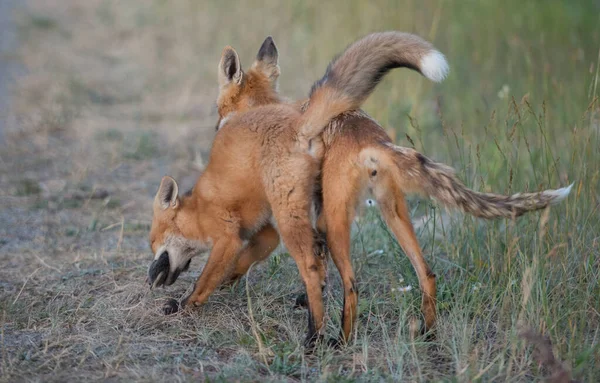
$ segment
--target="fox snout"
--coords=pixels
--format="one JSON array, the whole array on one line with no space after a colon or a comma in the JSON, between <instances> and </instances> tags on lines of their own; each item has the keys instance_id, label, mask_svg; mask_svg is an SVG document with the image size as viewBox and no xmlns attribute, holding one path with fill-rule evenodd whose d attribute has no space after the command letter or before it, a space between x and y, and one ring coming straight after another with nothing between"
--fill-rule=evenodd
<instances>
[{"instance_id":1,"label":"fox snout","mask_svg":"<svg viewBox=\"0 0 600 383\"><path fill-rule=\"evenodd\" d=\"M147 280L151 288L163 286L170 286L176 281L180 273L188 270L191 262L191 259L187 261L183 268L178 267L171 273L169 254L167 251L163 251L159 257L152 262L148 270L148 278Z\"/></svg>"},{"instance_id":2,"label":"fox snout","mask_svg":"<svg viewBox=\"0 0 600 383\"><path fill-rule=\"evenodd\" d=\"M148 270L148 282L151 288L160 286L164 284L168 276L170 269L170 265L168 253L165 250L159 257L152 262Z\"/></svg>"}]
</instances>

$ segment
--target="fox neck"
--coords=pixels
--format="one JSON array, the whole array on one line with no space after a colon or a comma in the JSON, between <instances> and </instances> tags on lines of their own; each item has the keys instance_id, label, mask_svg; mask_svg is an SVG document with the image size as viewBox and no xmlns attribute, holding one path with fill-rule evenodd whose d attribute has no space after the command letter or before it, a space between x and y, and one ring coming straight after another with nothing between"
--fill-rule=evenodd
<instances>
[{"instance_id":1,"label":"fox neck","mask_svg":"<svg viewBox=\"0 0 600 383\"><path fill-rule=\"evenodd\" d=\"M245 80L245 88L249 90L250 97L248 103L252 106L258 106L272 104L277 104L282 102L282 99L277 89L273 87L273 86L269 79L263 74L251 69L246 75Z\"/></svg>"},{"instance_id":2,"label":"fox neck","mask_svg":"<svg viewBox=\"0 0 600 383\"><path fill-rule=\"evenodd\" d=\"M193 195L183 197L180 202L179 213L176 218L178 227L181 231L182 235L187 239L200 241L204 243L212 241L213 237L211 232L209 230L210 224L206 222L208 215L205 207L208 205L199 200L198 196Z\"/></svg>"}]
</instances>

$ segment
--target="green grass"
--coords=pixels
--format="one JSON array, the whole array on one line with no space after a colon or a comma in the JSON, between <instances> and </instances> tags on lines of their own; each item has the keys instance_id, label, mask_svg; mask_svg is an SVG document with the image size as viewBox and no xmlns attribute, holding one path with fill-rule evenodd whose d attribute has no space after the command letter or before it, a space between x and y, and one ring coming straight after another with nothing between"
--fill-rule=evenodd
<instances>
[{"instance_id":1,"label":"green grass","mask_svg":"<svg viewBox=\"0 0 600 383\"><path fill-rule=\"evenodd\" d=\"M19 83L14 102L23 127L0 152L11 177L0 177L0 190L14 191L1 214L11 224L4 227L0 260L10 266L0 272L0 308L0 380L79 380L83 379L313 381L541 381L557 373L536 349L549 350L534 334L549 337L555 355L577 380L600 381L600 76L600 7L594 1L387 1L305 2L243 1L234 5L216 1L155 1L143 4L72 0L52 9L38 3L20 14L21 53L28 72ZM217 90L216 68L223 46L233 45L247 68L265 36L273 35L280 52L280 91L293 98L304 97L332 57L352 41L369 32L391 29L415 32L431 40L447 56L452 72L444 83L434 86L413 72L402 69L387 76L363 108L389 130L399 145L412 146L436 160L453 166L464 183L478 190L512 193L575 185L569 199L548 211L530 214L516 220L483 221L447 212L429 201L411 200L419 238L427 260L437 274L439 319L435 340L428 342L415 334L419 319L420 290L411 265L372 208L354 226L352 253L360 294L358 328L350 345L339 352L320 345L313 355L304 355L305 312L293 309L294 297L303 290L294 263L286 253L275 254L263 264L253 267L247 280L217 292L206 305L192 312L164 318L159 311L165 298L182 296L198 275L201 260L169 290L148 292L144 280L150 255L147 240L153 195L164 173L192 180L197 176L197 153L207 150L216 118L213 107ZM26 196L41 193L37 181L65 178L68 185L91 184L110 190L109 202L41 203ZM342 298L339 276L331 263L327 294L328 338L339 332Z\"/></svg>"}]
</instances>

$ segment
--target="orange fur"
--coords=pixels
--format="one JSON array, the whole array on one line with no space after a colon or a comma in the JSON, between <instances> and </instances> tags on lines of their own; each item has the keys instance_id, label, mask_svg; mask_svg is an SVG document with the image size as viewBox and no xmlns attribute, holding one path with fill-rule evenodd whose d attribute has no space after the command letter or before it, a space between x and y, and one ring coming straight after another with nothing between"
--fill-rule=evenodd
<instances>
[{"instance_id":1,"label":"orange fur","mask_svg":"<svg viewBox=\"0 0 600 383\"><path fill-rule=\"evenodd\" d=\"M417 274L423 294L422 307L425 329L433 327L436 318L435 303L436 294L435 275L424 260L407 211L404 199L406 193L418 193L431 196L448 206L456 207L476 216L486 218L519 216L525 212L543 208L560 200L561 194L554 191L518 194L511 196L478 193L466 188L454 174L453 170L445 165L434 162L412 149L395 146L380 126L362 111L350 111L335 117L323 132L324 155L321 170L321 193L317 199L322 199L323 211L317 222L317 229L327 233L327 242L334 262L340 273L344 286L344 306L341 338L345 340L351 333L357 313L357 289L350 259L350 226L362 197L368 191L373 193L380 206L383 217L410 260ZM263 97L264 89L276 89L276 78L270 77L271 85L251 96L255 90L243 89L239 90L252 100L252 105L261 105L276 97ZM416 52L405 52L404 57L421 57L425 51L423 47L417 45ZM343 56L331 65L348 69L347 57ZM291 105L305 111L309 101L299 101ZM270 43L273 57L278 55L272 39L266 38L264 45ZM354 49L350 49L355 58L364 56ZM248 76L260 76L260 72L250 71ZM269 64L277 66L277 61L271 57ZM253 67L266 68L264 64L259 65L256 61ZM368 37L360 41L372 40ZM227 113L219 109L220 114Z\"/></svg>"},{"instance_id":2,"label":"orange fur","mask_svg":"<svg viewBox=\"0 0 600 383\"><path fill-rule=\"evenodd\" d=\"M406 61L396 60L406 34L388 33L374 40L374 51L368 56L374 59L366 63L356 59L356 50L351 46L335 61L344 65L331 65L324 78L315 84L305 110L280 102L272 82L279 74L268 43L259 53L257 62L246 75L242 70L237 53L230 46L224 49L219 66L220 94L218 100L220 119L209 162L190 195L179 199L176 181L168 177L163 178L155 202L150 238L156 257L149 270L149 280L152 285L171 284L186 267L194 252L212 248L207 262L193 292L182 302L183 306L203 303L219 284L243 270L255 259L260 259L276 245L267 221L274 217L280 235L296 263L306 288L309 307L309 329L306 343L311 344L323 328L323 308L321 284L324 277L323 262L313 252L314 243L311 211L315 182L320 170L324 152L321 132L335 116L359 107L373 90L383 75L393 68L406 65ZM354 43L367 47L371 36ZM343 81L345 73L352 73L352 81ZM381 44L389 44L383 50Z\"/></svg>"},{"instance_id":3,"label":"orange fur","mask_svg":"<svg viewBox=\"0 0 600 383\"><path fill-rule=\"evenodd\" d=\"M372 89L385 71L394 66L406 66L418 70L420 59L433 49L431 45L412 35L390 32L368 36L352 45L330 65L324 78L315 84L309 100L292 104L284 103L276 91L279 72L276 48L271 38L265 40L253 65L247 73L242 72L237 55L231 48L225 48L220 65L219 130L214 142L208 167L189 197L178 199L174 179L164 179L158 192L151 232L155 260L149 271L151 284L156 277L163 252L169 250L169 275L165 280L172 283L179 267L189 260L178 256L180 250L163 246L168 238L180 236L197 242L198 248L213 246L212 252L194 291L183 303L202 303L220 282L243 275L252 263L265 259L278 243L278 238L268 219L274 217L280 234L297 265L306 287L309 305L309 332L306 341L311 342L323 326L323 308L321 290L325 276L325 263L321 250L313 252L314 243L310 212L314 195L322 202L322 213L317 220L317 228L326 233L328 247L344 284L344 302L341 339L345 341L351 334L357 314L358 291L350 258L350 226L364 194L370 191L378 202L385 220L415 268L423 294L422 307L425 329L433 328L436 316L435 304L436 294L435 276L425 261L413 229L404 199L405 193L414 192L431 195L444 203L483 217L506 216L506 211L516 207L525 211L541 208L557 200L552 198L538 198L538 203L510 205L511 198L485 198L463 186L448 167L433 162L413 150L394 146L382 128L362 111L354 110ZM320 171L321 183L314 184ZM379 48L379 57L371 48ZM373 69L373 65L385 66Z\"/></svg>"}]
</instances>

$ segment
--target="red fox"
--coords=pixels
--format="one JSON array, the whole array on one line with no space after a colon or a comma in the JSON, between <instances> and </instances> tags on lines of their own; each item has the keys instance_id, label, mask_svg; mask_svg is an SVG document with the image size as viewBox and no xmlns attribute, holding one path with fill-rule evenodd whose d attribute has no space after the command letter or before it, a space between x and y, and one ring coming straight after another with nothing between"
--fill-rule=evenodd
<instances>
[{"instance_id":1,"label":"red fox","mask_svg":"<svg viewBox=\"0 0 600 383\"><path fill-rule=\"evenodd\" d=\"M442 81L449 69L444 56L424 40L414 35L397 32L383 32L369 35L351 45L329 65L323 78L313 84L308 101L295 104L285 102L276 91L279 73L277 48L270 37L265 40L250 71L242 71L237 53L230 47L225 48L219 65L218 130L207 167L197 182L190 196L179 198L177 184L171 177L164 177L155 198L150 240L155 257L148 271L150 285L170 285L189 264L192 257L211 248L210 256L193 292L181 302L181 306L204 302L216 287L226 279L243 275L254 262L264 260L278 246L280 235L296 263L307 291L309 322L306 344L311 345L323 328L323 305L321 291L324 275L324 260L313 254L314 241L311 208L315 196L320 207L316 226L327 235L327 245L344 284L344 301L341 341L347 340L352 331L357 313L357 288L350 260L350 227L358 203L366 192L371 191L381 208L382 215L416 270L423 294L422 307L425 329L432 328L435 322L435 276L425 261L413 229L405 201L405 194L414 192L432 196L444 204L483 218L512 217L559 202L568 195L570 188L505 196L474 192L464 186L449 167L432 161L414 150L393 145L381 127L358 108L388 71L399 66L414 69L433 81ZM166 311L175 311L177 307L167 306Z\"/></svg>"}]
</instances>

